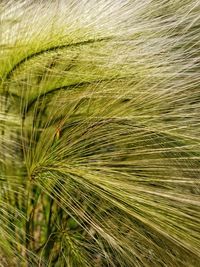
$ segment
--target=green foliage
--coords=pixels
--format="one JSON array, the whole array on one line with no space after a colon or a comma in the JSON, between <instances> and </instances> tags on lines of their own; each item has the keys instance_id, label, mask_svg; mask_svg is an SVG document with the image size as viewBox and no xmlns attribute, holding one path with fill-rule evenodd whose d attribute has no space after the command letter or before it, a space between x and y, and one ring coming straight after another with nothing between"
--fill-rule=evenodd
<instances>
[{"instance_id":1,"label":"green foliage","mask_svg":"<svg viewBox=\"0 0 200 267\"><path fill-rule=\"evenodd\" d=\"M131 0L117 1L106 0L34 1L3 1L0 5L0 186L0 266L113 267L160 267L198 267L200 262L200 112L199 39L200 35L199 14L200 8L199 1L192 0L178 1Z\"/></svg>"}]
</instances>

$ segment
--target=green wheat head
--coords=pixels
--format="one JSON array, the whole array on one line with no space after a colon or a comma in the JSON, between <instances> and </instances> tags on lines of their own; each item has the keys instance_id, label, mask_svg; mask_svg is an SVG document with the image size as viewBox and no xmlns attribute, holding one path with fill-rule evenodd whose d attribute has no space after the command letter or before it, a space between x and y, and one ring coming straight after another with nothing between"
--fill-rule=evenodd
<instances>
[{"instance_id":1,"label":"green wheat head","mask_svg":"<svg viewBox=\"0 0 200 267\"><path fill-rule=\"evenodd\" d=\"M0 2L0 266L7 267L29 266L84 267L200 267L200 4L199 0L58 0L52 1L10 0Z\"/></svg>"}]
</instances>

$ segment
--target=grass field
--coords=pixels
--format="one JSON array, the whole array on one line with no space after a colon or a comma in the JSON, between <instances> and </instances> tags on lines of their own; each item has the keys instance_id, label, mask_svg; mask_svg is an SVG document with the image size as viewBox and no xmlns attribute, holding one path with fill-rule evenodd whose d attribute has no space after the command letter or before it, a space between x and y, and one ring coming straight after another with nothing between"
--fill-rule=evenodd
<instances>
[{"instance_id":1,"label":"grass field","mask_svg":"<svg viewBox=\"0 0 200 267\"><path fill-rule=\"evenodd\" d=\"M29 0L14 1L10 0L0 2L0 266L5 267L141 267L200 267L200 4L199 0L122 0L118 1L106 0L33 1Z\"/></svg>"}]
</instances>

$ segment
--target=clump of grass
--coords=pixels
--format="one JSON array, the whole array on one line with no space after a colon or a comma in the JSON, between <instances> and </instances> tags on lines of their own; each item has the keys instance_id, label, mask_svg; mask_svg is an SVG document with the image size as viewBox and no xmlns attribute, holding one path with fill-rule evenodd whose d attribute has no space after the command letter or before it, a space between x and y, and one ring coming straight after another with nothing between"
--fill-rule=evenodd
<instances>
[{"instance_id":1,"label":"clump of grass","mask_svg":"<svg viewBox=\"0 0 200 267\"><path fill-rule=\"evenodd\" d=\"M73 0L69 1L3 1L0 6L0 107L0 234L0 266L61 266L78 267L135 266L198 267L200 260L200 180L200 150L199 39L200 35L199 14L199 1L186 0L182 1L114 1Z\"/></svg>"}]
</instances>

